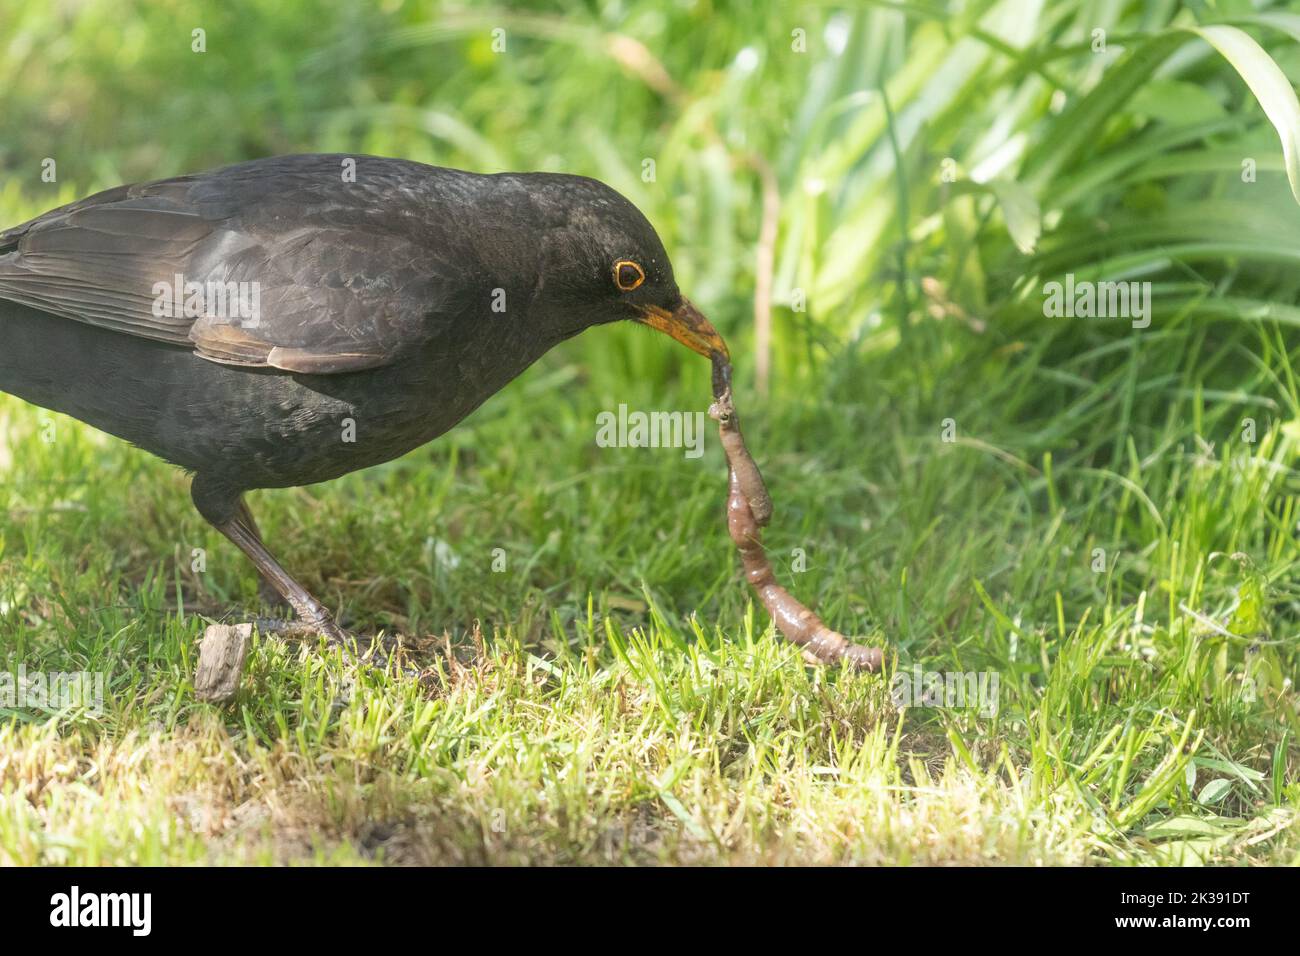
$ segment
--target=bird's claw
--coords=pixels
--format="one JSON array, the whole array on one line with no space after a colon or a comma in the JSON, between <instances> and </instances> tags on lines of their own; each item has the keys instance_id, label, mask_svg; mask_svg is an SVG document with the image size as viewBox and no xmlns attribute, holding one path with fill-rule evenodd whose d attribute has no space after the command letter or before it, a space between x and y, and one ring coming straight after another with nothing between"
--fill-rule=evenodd
<instances>
[{"instance_id":1,"label":"bird's claw","mask_svg":"<svg viewBox=\"0 0 1300 956\"><path fill-rule=\"evenodd\" d=\"M286 620L275 618L257 618L253 622L261 633L287 638L308 639L323 635L330 644L346 648L354 646L356 642L356 637L329 618L309 620Z\"/></svg>"}]
</instances>

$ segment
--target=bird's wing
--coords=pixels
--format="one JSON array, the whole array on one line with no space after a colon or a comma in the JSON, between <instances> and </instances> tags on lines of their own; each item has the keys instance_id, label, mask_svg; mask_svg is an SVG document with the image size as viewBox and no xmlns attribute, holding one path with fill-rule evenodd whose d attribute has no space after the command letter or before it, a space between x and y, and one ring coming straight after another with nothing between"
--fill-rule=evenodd
<instances>
[{"instance_id":1,"label":"bird's wing","mask_svg":"<svg viewBox=\"0 0 1300 956\"><path fill-rule=\"evenodd\" d=\"M412 164L376 172L363 187L341 183L337 164L324 157L304 157L301 163L251 169L251 163L213 173L113 189L57 210L0 234L0 297L73 320L190 348L204 358L218 362L317 373L354 371L386 364L429 335L440 309L454 295L455 273L431 248L409 216L414 193L409 182L385 189L384 175L410 177Z\"/></svg>"}]
</instances>

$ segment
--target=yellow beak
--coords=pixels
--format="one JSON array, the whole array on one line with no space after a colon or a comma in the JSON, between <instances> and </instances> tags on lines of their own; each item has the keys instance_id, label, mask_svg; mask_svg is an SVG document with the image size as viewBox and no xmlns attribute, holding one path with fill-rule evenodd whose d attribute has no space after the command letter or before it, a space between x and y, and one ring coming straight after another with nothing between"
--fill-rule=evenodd
<instances>
[{"instance_id":1,"label":"yellow beak","mask_svg":"<svg viewBox=\"0 0 1300 956\"><path fill-rule=\"evenodd\" d=\"M665 333L699 354L710 357L717 353L729 361L729 353L725 343L717 331L689 300L683 299L681 305L675 310L670 312L657 306L650 305L639 307L639 315L636 320L652 328Z\"/></svg>"}]
</instances>

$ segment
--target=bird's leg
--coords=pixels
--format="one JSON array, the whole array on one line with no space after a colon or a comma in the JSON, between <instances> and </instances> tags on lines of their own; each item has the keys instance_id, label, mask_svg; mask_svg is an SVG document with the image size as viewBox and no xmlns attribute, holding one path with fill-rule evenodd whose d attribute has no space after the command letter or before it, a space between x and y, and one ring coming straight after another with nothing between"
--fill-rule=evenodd
<instances>
[{"instance_id":1,"label":"bird's leg","mask_svg":"<svg viewBox=\"0 0 1300 956\"><path fill-rule=\"evenodd\" d=\"M301 621L336 643L346 643L347 633L336 624L329 612L304 587L291 577L267 549L256 532L245 523L242 516L238 515L222 523L214 522L214 526L246 554L264 578L290 606Z\"/></svg>"},{"instance_id":2,"label":"bird's leg","mask_svg":"<svg viewBox=\"0 0 1300 956\"><path fill-rule=\"evenodd\" d=\"M260 601L265 605L275 608L291 608L289 604L280 593L273 582L264 574L259 573L259 582L258 593ZM238 500L238 507L240 516L256 538L262 541L262 532L242 496Z\"/></svg>"},{"instance_id":3,"label":"bird's leg","mask_svg":"<svg viewBox=\"0 0 1300 956\"><path fill-rule=\"evenodd\" d=\"M190 493L197 509L204 518L238 547L253 563L261 575L288 603L302 622L326 636L331 642L345 644L348 635L333 619L325 607L288 573L263 544L239 491L225 488L196 474Z\"/></svg>"}]
</instances>

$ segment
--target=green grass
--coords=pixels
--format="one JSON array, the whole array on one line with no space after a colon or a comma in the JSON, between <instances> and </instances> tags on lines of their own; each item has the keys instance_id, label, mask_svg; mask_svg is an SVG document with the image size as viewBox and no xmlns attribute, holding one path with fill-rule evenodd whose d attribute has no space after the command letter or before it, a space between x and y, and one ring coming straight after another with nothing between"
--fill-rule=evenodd
<instances>
[{"instance_id":1,"label":"green grass","mask_svg":"<svg viewBox=\"0 0 1300 956\"><path fill-rule=\"evenodd\" d=\"M237 701L223 708L197 702L190 684L204 624L256 609L257 581L249 564L192 510L181 473L64 418L0 397L0 661L29 671L104 671L106 713L0 713L0 863L358 862L1238 864L1300 862L1300 711L1297 707L1300 405L1300 231L1278 133L1233 65L1172 24L1242 23L1295 85L1300 73L1296 39L1231 5L1049 4L1037 15L974 1L952 17L926 4L871 4L856 14L816 5L777 16L761 4L626 5L604 19L581 7L481 13L429 4L388 5L363 16L349 5L227 5L200 13L89 2L70 26L5 0L0 63L0 220L7 224L95 188L291 149L356 149L482 169L544 167L598 175L629 194L661 229L682 283L732 342L747 436L777 503L766 541L781 580L843 632L884 636L892 656L884 677L806 667L752 604L723 524L724 465L712 433L699 461L678 451L596 448L596 415L613 408L704 410L708 367L664 338L630 328L598 328L554 352L446 437L402 459L322 486L251 497L269 544L305 585L364 633L402 633L421 679L350 666L320 648L259 640ZM1065 276L1152 280L1154 321L1044 318L1043 283ZM770 387L756 387L752 306L762 193L752 156L768 160L782 199L773 268L774 348ZM889 681L913 669L999 675L999 710L894 706ZM616 32L646 45L672 79L668 88L609 38ZM209 24L209 54L194 68L189 22ZM485 45L492 26L505 25L515 51L497 58ZM40 183L38 156L59 159L60 183ZM1108 25L1108 53L1090 51L1095 25ZM789 50L794 28L806 29L809 53ZM656 182L639 179L642 158L656 159ZM1257 181L1241 180L1242 158L1256 159Z\"/></svg>"}]
</instances>

